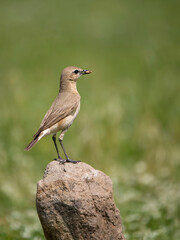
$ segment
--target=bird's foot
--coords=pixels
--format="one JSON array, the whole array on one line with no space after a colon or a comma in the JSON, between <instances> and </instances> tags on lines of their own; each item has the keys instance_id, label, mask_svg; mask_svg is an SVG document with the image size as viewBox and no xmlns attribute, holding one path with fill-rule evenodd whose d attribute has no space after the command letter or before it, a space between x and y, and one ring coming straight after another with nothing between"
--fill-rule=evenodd
<instances>
[{"instance_id":1,"label":"bird's foot","mask_svg":"<svg viewBox=\"0 0 180 240\"><path fill-rule=\"evenodd\" d=\"M61 164L63 164L67 161L65 160L60 157L52 159L56 161L57 161Z\"/></svg>"},{"instance_id":2,"label":"bird's foot","mask_svg":"<svg viewBox=\"0 0 180 240\"><path fill-rule=\"evenodd\" d=\"M68 158L65 160L65 162L70 163L74 163L74 164L82 161L76 160L72 160Z\"/></svg>"},{"instance_id":3,"label":"bird's foot","mask_svg":"<svg viewBox=\"0 0 180 240\"><path fill-rule=\"evenodd\" d=\"M72 160L68 158L66 159L65 160L60 157L57 158L52 159L56 161L57 161L61 164L63 164L67 162L68 163L74 163L74 164L82 161L76 160Z\"/></svg>"}]
</instances>

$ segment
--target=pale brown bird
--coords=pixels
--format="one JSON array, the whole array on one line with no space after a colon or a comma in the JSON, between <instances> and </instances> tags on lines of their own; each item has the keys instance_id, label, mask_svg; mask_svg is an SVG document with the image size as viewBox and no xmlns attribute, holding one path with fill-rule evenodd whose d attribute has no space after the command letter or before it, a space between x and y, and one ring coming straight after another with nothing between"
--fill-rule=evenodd
<instances>
[{"instance_id":1,"label":"pale brown bird","mask_svg":"<svg viewBox=\"0 0 180 240\"><path fill-rule=\"evenodd\" d=\"M62 72L60 80L60 88L59 93L50 108L45 115L42 121L39 129L33 137L34 138L25 149L25 150L29 151L40 139L49 134L53 134L52 138L57 152L58 158L54 159L63 163L66 162L71 162L75 163L80 161L76 161L69 159L62 142L65 133L72 124L74 120L79 112L80 108L80 96L77 90L76 83L80 76L86 74L90 74L92 71L85 70L72 66L65 68ZM56 142L56 134L58 131L62 131L59 137L59 141L65 155L67 159L63 160L60 156L59 151Z\"/></svg>"}]
</instances>

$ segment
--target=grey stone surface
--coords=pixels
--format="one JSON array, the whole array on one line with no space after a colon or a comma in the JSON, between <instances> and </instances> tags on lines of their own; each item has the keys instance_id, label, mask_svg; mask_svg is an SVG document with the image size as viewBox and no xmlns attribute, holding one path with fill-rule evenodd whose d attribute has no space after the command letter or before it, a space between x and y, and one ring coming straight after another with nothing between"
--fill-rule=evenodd
<instances>
[{"instance_id":1,"label":"grey stone surface","mask_svg":"<svg viewBox=\"0 0 180 240\"><path fill-rule=\"evenodd\" d=\"M47 240L85 240L83 239L91 240L123 240L124 238L122 231L121 220L119 211L115 205L112 193L112 183L110 178L102 172L94 169L87 164L83 163L72 164L74 163L59 164L56 160L47 165L43 179L38 182L36 201L37 211L42 225L45 236Z\"/></svg>"}]
</instances>

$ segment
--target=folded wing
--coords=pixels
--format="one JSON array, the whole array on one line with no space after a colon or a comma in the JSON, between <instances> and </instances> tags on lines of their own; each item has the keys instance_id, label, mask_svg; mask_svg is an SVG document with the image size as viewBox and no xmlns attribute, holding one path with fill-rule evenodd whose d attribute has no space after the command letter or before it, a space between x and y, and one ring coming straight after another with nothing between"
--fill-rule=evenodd
<instances>
[{"instance_id":1,"label":"folded wing","mask_svg":"<svg viewBox=\"0 0 180 240\"><path fill-rule=\"evenodd\" d=\"M39 135L40 133L41 132L52 126L69 115L75 111L79 104L80 100L80 95L76 93L75 94L73 93L63 92L65 93L61 93L58 95L48 111L42 121L39 129L35 135L33 136L35 137Z\"/></svg>"}]
</instances>

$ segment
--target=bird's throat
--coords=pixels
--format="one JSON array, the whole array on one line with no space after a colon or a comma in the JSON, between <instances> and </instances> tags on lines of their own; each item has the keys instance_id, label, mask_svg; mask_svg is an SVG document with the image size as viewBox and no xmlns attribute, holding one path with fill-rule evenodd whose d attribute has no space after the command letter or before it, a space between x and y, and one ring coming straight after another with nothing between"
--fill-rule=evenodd
<instances>
[{"instance_id":1,"label":"bird's throat","mask_svg":"<svg viewBox=\"0 0 180 240\"><path fill-rule=\"evenodd\" d=\"M65 82L61 81L60 84L60 91L58 92L66 92L64 91L73 92L77 92L76 82L74 81L67 81Z\"/></svg>"}]
</instances>

